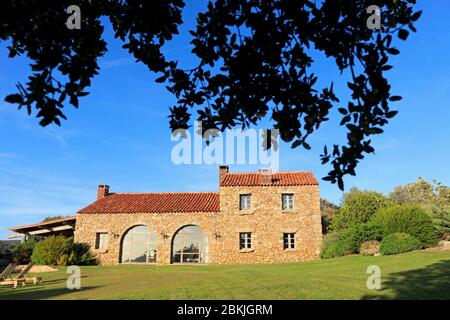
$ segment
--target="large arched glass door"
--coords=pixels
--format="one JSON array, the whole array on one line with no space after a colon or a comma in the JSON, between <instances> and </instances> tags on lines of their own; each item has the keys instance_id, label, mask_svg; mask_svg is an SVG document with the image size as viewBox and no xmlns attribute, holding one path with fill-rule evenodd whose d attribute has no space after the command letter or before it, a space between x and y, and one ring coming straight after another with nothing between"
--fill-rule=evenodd
<instances>
[{"instance_id":1,"label":"large arched glass door","mask_svg":"<svg viewBox=\"0 0 450 320\"><path fill-rule=\"evenodd\" d=\"M137 226L133 227L127 231L122 240L121 251L121 263L151 263L156 262L157 244L157 238L155 233L150 230L148 226L142 225Z\"/></svg>"},{"instance_id":2,"label":"large arched glass door","mask_svg":"<svg viewBox=\"0 0 450 320\"><path fill-rule=\"evenodd\" d=\"M197 226L191 226L182 227L175 235L173 239L172 246L172 263L208 263L208 243L206 234Z\"/></svg>"}]
</instances>

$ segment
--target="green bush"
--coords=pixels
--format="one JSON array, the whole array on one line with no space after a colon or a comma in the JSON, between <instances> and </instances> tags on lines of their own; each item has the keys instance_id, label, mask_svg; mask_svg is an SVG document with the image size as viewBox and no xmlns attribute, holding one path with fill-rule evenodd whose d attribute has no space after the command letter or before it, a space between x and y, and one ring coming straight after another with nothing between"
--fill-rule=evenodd
<instances>
[{"instance_id":1,"label":"green bush","mask_svg":"<svg viewBox=\"0 0 450 320\"><path fill-rule=\"evenodd\" d=\"M34 247L35 247L39 240L38 238L34 237L29 237L27 240L21 243L15 247L12 251L13 262L17 264L27 264L31 262L31 258L33 251Z\"/></svg>"},{"instance_id":2,"label":"green bush","mask_svg":"<svg viewBox=\"0 0 450 320\"><path fill-rule=\"evenodd\" d=\"M421 249L423 248L423 244L419 240L410 235L411 234L398 232L390 234L383 238L380 248L380 253L384 255L396 254Z\"/></svg>"},{"instance_id":3,"label":"green bush","mask_svg":"<svg viewBox=\"0 0 450 320\"><path fill-rule=\"evenodd\" d=\"M71 249L66 254L62 255L59 259L59 265L91 265L96 263L95 258L90 254L89 247L85 244L77 243L73 243Z\"/></svg>"},{"instance_id":4,"label":"green bush","mask_svg":"<svg viewBox=\"0 0 450 320\"><path fill-rule=\"evenodd\" d=\"M374 224L365 224L359 223L337 232L337 236L344 244L346 254L355 253L359 253L359 249L362 243L366 241L372 240L376 240L380 241L382 239L383 231L382 227L378 225Z\"/></svg>"},{"instance_id":5,"label":"green bush","mask_svg":"<svg viewBox=\"0 0 450 320\"><path fill-rule=\"evenodd\" d=\"M90 254L87 246L83 244L74 243L73 238L69 238L62 236L49 236L36 245L33 251L32 259L34 263L48 265L70 265L75 264L80 265L93 264L95 259Z\"/></svg>"},{"instance_id":6,"label":"green bush","mask_svg":"<svg viewBox=\"0 0 450 320\"><path fill-rule=\"evenodd\" d=\"M368 222L374 213L381 208L385 208L393 204L393 202L380 193L372 191L362 191L354 188L344 195L342 207L337 212L332 223L332 228L335 230L341 230L355 224Z\"/></svg>"},{"instance_id":7,"label":"green bush","mask_svg":"<svg viewBox=\"0 0 450 320\"><path fill-rule=\"evenodd\" d=\"M327 259L342 256L346 255L345 254L345 245L343 241L339 239L335 233L330 233L325 236L324 239L320 256L321 256L322 259Z\"/></svg>"},{"instance_id":8,"label":"green bush","mask_svg":"<svg viewBox=\"0 0 450 320\"><path fill-rule=\"evenodd\" d=\"M407 233L414 237L427 247L436 245L439 239L439 235L433 222L431 217L426 210L419 206L413 205L398 205L380 210L371 218L371 223L379 225L383 227L383 233L385 236L389 234L398 232Z\"/></svg>"}]
</instances>

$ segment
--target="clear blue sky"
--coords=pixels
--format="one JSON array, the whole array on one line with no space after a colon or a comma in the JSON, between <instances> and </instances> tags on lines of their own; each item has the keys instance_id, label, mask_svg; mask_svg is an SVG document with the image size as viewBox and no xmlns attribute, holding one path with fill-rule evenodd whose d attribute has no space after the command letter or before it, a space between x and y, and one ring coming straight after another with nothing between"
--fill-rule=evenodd
<instances>
[{"instance_id":1,"label":"clear blue sky","mask_svg":"<svg viewBox=\"0 0 450 320\"><path fill-rule=\"evenodd\" d=\"M0 48L0 238L6 239L9 227L36 222L49 215L71 215L95 199L97 184L109 184L112 191L218 191L218 168L213 165L175 165L171 162L170 153L174 143L170 141L170 132L167 119L168 109L175 101L162 85L154 83L155 76L147 71L145 66L134 63L118 41L114 40L110 28L106 23L105 35L107 39L109 51L100 61L101 73L93 81L89 96L82 99L78 111L69 105L65 111L68 118L61 128L55 126L39 127L37 119L2 101L6 94L15 92L15 82L25 82L30 70L26 59L8 59L4 43ZM374 139L376 154L368 156L357 168L357 177L346 178L346 189L354 186L364 189L372 189L387 193L396 185L412 182L419 176L429 179L435 178L450 186L450 127L448 123L450 119L450 36L447 16L450 9L450 2L445 0L419 1L419 6L424 12L417 25L418 33L412 35L406 43L398 41L401 54L392 60L394 68L389 74L394 93L404 96L404 100L396 104L401 113L387 126L384 134ZM330 168L320 165L319 155L324 145L342 141L346 133L334 122L325 126L310 139L312 151L293 150L286 144L281 145L280 170L311 170L321 179ZM186 8L182 35L167 45L165 50L171 57L183 59L188 67L190 61L187 31L192 25L194 14L202 5L196 1ZM318 58L316 72L325 84L334 79L338 94L347 94L345 81L326 59ZM321 196L339 204L342 195L337 186L321 181ZM257 166L231 166L232 171L256 170Z\"/></svg>"}]
</instances>

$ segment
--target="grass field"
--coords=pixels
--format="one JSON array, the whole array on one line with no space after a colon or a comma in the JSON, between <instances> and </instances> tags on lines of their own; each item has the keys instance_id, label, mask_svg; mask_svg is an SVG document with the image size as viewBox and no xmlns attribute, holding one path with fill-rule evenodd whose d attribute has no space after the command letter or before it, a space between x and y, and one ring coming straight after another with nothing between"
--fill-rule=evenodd
<instances>
[{"instance_id":1,"label":"grass field","mask_svg":"<svg viewBox=\"0 0 450 320\"><path fill-rule=\"evenodd\" d=\"M418 251L400 255L372 257L355 256L301 263L272 265L215 265L193 266L148 266L82 267L81 290L67 290L66 285L67 274L65 267L57 272L39 274L43 277L43 283L14 289L10 287L0 287L0 299L450 299L450 253ZM369 265L377 265L381 268L382 286L381 290L369 290L365 284L369 276L366 272Z\"/></svg>"}]
</instances>

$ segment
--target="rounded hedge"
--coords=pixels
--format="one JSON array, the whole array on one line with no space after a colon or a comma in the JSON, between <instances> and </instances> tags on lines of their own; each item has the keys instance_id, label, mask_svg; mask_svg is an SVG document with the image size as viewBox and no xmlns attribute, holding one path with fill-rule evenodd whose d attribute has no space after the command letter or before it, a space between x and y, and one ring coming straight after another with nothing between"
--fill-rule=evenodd
<instances>
[{"instance_id":1,"label":"rounded hedge","mask_svg":"<svg viewBox=\"0 0 450 320\"><path fill-rule=\"evenodd\" d=\"M428 247L436 245L439 239L439 235L434 225L431 217L426 210L419 206L413 205L398 205L382 209L381 209L375 213L371 219L371 224L380 225L383 229L383 235L385 236L390 234L399 232L404 233L408 233L418 240L426 247Z\"/></svg>"},{"instance_id":2,"label":"rounded hedge","mask_svg":"<svg viewBox=\"0 0 450 320\"><path fill-rule=\"evenodd\" d=\"M420 249L423 249L423 245L419 240L410 235L411 234L398 232L390 234L383 238L381 242L380 251L381 254L386 255L402 253Z\"/></svg>"},{"instance_id":3,"label":"rounded hedge","mask_svg":"<svg viewBox=\"0 0 450 320\"><path fill-rule=\"evenodd\" d=\"M355 253L359 253L359 249L361 244L366 241L373 240L382 240L383 230L380 225L371 224L367 224L359 223L337 232L336 235L344 244L345 252L347 254Z\"/></svg>"},{"instance_id":4,"label":"rounded hedge","mask_svg":"<svg viewBox=\"0 0 450 320\"><path fill-rule=\"evenodd\" d=\"M332 221L332 229L337 230L341 230L358 223L365 223L369 221L373 214L378 210L389 206L393 204L391 200L387 199L383 194L372 191L363 191L353 188L349 192L344 194L343 203L342 207L337 212Z\"/></svg>"},{"instance_id":5,"label":"rounded hedge","mask_svg":"<svg viewBox=\"0 0 450 320\"><path fill-rule=\"evenodd\" d=\"M50 236L37 243L33 250L32 261L37 264L48 265L70 265L74 264L81 265L87 265L95 263L95 259L90 255L89 249L86 245L73 242L73 238L69 238L62 236Z\"/></svg>"}]
</instances>

